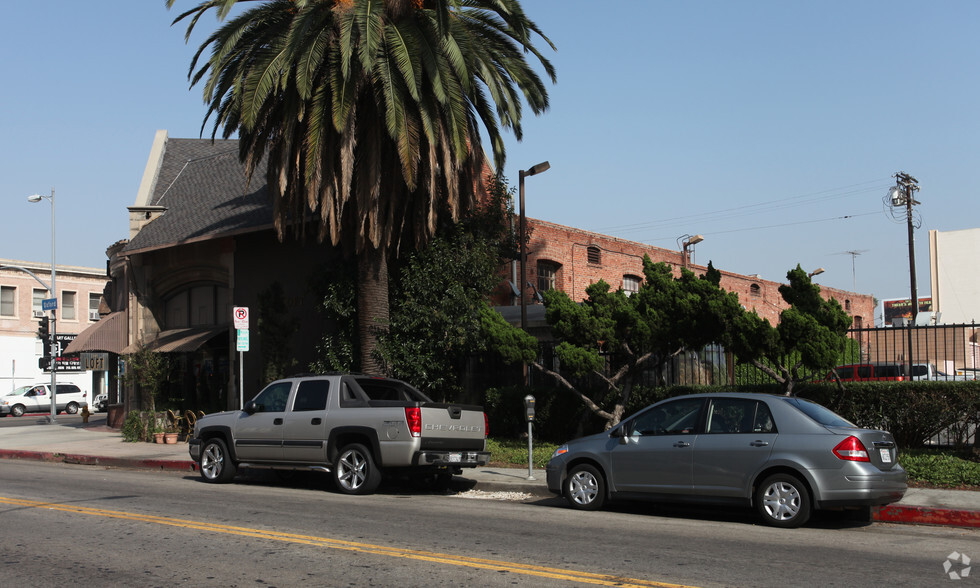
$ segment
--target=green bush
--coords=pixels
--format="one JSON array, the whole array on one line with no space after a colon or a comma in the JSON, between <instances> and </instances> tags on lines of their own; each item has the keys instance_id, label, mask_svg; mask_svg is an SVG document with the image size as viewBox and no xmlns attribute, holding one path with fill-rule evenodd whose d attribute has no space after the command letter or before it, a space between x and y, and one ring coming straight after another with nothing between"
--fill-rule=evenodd
<instances>
[{"instance_id":1,"label":"green bush","mask_svg":"<svg viewBox=\"0 0 980 588\"><path fill-rule=\"evenodd\" d=\"M980 464L976 454L970 451L962 451L927 449L913 449L900 453L899 462L907 471L910 482L922 483L937 487L947 488L980 487Z\"/></svg>"},{"instance_id":2,"label":"green bush","mask_svg":"<svg viewBox=\"0 0 980 588\"><path fill-rule=\"evenodd\" d=\"M527 440L488 438L487 443L487 449L491 454L491 464L495 464L510 467L527 466L528 462ZM532 443L534 456L533 463L533 468L542 468L546 465L557 446L555 443L540 442L533 438Z\"/></svg>"},{"instance_id":3,"label":"green bush","mask_svg":"<svg viewBox=\"0 0 980 588\"><path fill-rule=\"evenodd\" d=\"M142 417L140 411L130 411L127 415L121 430L123 437L126 442L143 442L147 441L149 437L148 430L148 423Z\"/></svg>"}]
</instances>

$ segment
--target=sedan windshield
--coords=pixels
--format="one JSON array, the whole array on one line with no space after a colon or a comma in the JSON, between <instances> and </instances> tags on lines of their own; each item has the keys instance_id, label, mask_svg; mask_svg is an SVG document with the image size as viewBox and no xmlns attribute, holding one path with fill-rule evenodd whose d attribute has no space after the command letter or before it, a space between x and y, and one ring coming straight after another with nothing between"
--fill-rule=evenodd
<instances>
[{"instance_id":1,"label":"sedan windshield","mask_svg":"<svg viewBox=\"0 0 980 588\"><path fill-rule=\"evenodd\" d=\"M786 398L785 401L793 405L815 421L822 425L832 427L847 427L856 428L856 425L850 422L828 409L818 404L796 397L791 398Z\"/></svg>"}]
</instances>

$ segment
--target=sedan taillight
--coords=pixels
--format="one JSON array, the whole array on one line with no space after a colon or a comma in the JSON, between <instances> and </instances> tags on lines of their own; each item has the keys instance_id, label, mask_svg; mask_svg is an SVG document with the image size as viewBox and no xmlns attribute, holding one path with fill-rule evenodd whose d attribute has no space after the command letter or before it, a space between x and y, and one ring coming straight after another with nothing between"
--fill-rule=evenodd
<instances>
[{"instance_id":1,"label":"sedan taillight","mask_svg":"<svg viewBox=\"0 0 980 588\"><path fill-rule=\"evenodd\" d=\"M833 449L833 453L840 459L849 461L870 462L868 451L861 441L856 436L850 436L840 443Z\"/></svg>"}]
</instances>

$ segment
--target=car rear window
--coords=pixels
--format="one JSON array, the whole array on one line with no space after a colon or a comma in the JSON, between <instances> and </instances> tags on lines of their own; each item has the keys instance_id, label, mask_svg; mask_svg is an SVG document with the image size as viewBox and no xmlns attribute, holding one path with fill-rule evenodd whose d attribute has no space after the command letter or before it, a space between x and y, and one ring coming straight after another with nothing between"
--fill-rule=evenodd
<instances>
[{"instance_id":1,"label":"car rear window","mask_svg":"<svg viewBox=\"0 0 980 588\"><path fill-rule=\"evenodd\" d=\"M855 427L857 426L827 408L820 405L804 399L795 397L791 398L785 398L785 401L797 408L802 412L821 425L832 427Z\"/></svg>"}]
</instances>

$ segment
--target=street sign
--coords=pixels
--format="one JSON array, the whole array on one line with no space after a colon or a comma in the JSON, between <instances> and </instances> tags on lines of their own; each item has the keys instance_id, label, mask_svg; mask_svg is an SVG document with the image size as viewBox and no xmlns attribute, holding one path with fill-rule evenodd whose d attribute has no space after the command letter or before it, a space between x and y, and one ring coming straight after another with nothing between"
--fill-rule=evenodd
<instances>
[{"instance_id":1,"label":"street sign","mask_svg":"<svg viewBox=\"0 0 980 588\"><path fill-rule=\"evenodd\" d=\"M249 329L237 329L237 345L236 350L240 352L244 352L249 351Z\"/></svg>"},{"instance_id":2,"label":"street sign","mask_svg":"<svg viewBox=\"0 0 980 588\"><path fill-rule=\"evenodd\" d=\"M56 310L58 306L57 302L57 298L52 298L48 299L42 299L42 311Z\"/></svg>"},{"instance_id":3,"label":"street sign","mask_svg":"<svg viewBox=\"0 0 980 588\"><path fill-rule=\"evenodd\" d=\"M234 328L241 330L247 330L249 327L249 318L248 307L234 307L233 312Z\"/></svg>"}]
</instances>

